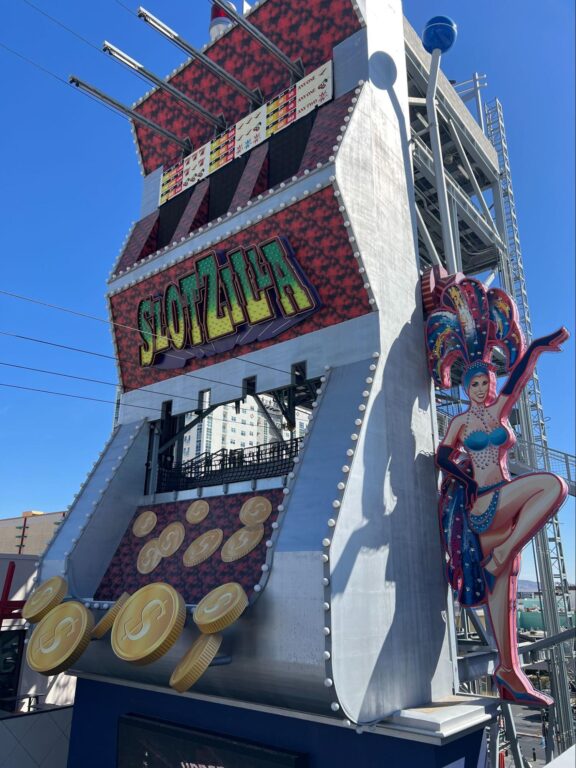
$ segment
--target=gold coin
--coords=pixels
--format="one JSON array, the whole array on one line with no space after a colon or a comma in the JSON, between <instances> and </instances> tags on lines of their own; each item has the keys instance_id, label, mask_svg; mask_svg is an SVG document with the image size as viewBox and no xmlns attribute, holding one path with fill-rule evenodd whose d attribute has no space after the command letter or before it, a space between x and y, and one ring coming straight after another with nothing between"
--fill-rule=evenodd
<instances>
[{"instance_id":1,"label":"gold coin","mask_svg":"<svg viewBox=\"0 0 576 768\"><path fill-rule=\"evenodd\" d=\"M111 629L115 619L119 612L130 596L130 594L124 591L120 596L115 603L98 622L92 631L92 637L99 639L105 635L107 631Z\"/></svg>"},{"instance_id":2,"label":"gold coin","mask_svg":"<svg viewBox=\"0 0 576 768\"><path fill-rule=\"evenodd\" d=\"M183 562L186 567L191 567L199 564L209 558L219 547L223 538L223 530L216 528L208 531L196 538L187 548L183 556Z\"/></svg>"},{"instance_id":3,"label":"gold coin","mask_svg":"<svg viewBox=\"0 0 576 768\"><path fill-rule=\"evenodd\" d=\"M173 522L166 526L160 534L158 538L158 547L160 552L163 557L169 557L175 553L179 548L184 540L186 531L183 524L179 522Z\"/></svg>"},{"instance_id":4,"label":"gold coin","mask_svg":"<svg viewBox=\"0 0 576 768\"><path fill-rule=\"evenodd\" d=\"M136 519L132 528L132 533L139 538L146 536L155 528L157 521L157 516L152 510L148 510L141 513Z\"/></svg>"},{"instance_id":5,"label":"gold coin","mask_svg":"<svg viewBox=\"0 0 576 768\"><path fill-rule=\"evenodd\" d=\"M182 692L187 690L199 679L209 666L219 650L223 637L219 634L201 634L175 668L170 678L169 685L177 691Z\"/></svg>"},{"instance_id":6,"label":"gold coin","mask_svg":"<svg viewBox=\"0 0 576 768\"><path fill-rule=\"evenodd\" d=\"M92 614L80 603L76 601L69 601L54 607L40 622L35 628L27 647L26 657L28 664L34 671L49 675L58 673L71 666L81 655L89 644L94 621Z\"/></svg>"},{"instance_id":7,"label":"gold coin","mask_svg":"<svg viewBox=\"0 0 576 768\"><path fill-rule=\"evenodd\" d=\"M150 573L155 569L162 559L162 554L159 548L159 539L155 538L145 544L139 552L137 560L137 569L139 573L144 574Z\"/></svg>"},{"instance_id":8,"label":"gold coin","mask_svg":"<svg viewBox=\"0 0 576 768\"><path fill-rule=\"evenodd\" d=\"M59 576L54 576L42 583L29 597L22 608L21 614L24 619L32 623L38 622L42 619L56 606L60 604L67 593L68 589L67 581L63 578Z\"/></svg>"},{"instance_id":9,"label":"gold coin","mask_svg":"<svg viewBox=\"0 0 576 768\"><path fill-rule=\"evenodd\" d=\"M207 594L196 607L193 616L195 622L201 631L206 634L212 634L221 631L236 621L248 605L248 597L240 584L233 582L229 582L218 587Z\"/></svg>"},{"instance_id":10,"label":"gold coin","mask_svg":"<svg viewBox=\"0 0 576 768\"><path fill-rule=\"evenodd\" d=\"M114 653L122 660L140 664L146 664L156 660L166 653L178 638L184 626L186 613L184 600L178 592L169 584L158 582L142 587L128 599L116 617L112 628L111 643Z\"/></svg>"},{"instance_id":11,"label":"gold coin","mask_svg":"<svg viewBox=\"0 0 576 768\"><path fill-rule=\"evenodd\" d=\"M205 519L209 512L209 504L204 500L197 500L190 504L186 512L186 519L189 523L194 524L201 522Z\"/></svg>"},{"instance_id":12,"label":"gold coin","mask_svg":"<svg viewBox=\"0 0 576 768\"><path fill-rule=\"evenodd\" d=\"M240 511L239 516L242 523L247 526L256 525L265 522L271 514L272 508L272 504L266 497L260 496L256 496L247 500L243 505Z\"/></svg>"},{"instance_id":13,"label":"gold coin","mask_svg":"<svg viewBox=\"0 0 576 768\"><path fill-rule=\"evenodd\" d=\"M232 562L243 557L254 549L260 542L264 535L264 526L260 524L254 526L242 528L238 530L227 540L222 548L221 557L224 562Z\"/></svg>"}]
</instances>

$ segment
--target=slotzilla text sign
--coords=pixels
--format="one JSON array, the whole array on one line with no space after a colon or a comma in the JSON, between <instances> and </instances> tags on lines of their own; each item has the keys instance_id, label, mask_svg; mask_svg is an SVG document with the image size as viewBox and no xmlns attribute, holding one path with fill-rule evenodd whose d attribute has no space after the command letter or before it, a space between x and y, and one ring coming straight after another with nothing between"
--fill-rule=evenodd
<instances>
[{"instance_id":1,"label":"slotzilla text sign","mask_svg":"<svg viewBox=\"0 0 576 768\"><path fill-rule=\"evenodd\" d=\"M319 297L298 263L286 238L274 237L258 244L236 248L228 252L209 251L194 262L193 269L165 286L162 294L143 297L138 304L137 325L140 336L139 362L141 366L169 369L182 367L190 358L201 358L229 350L235 346L273 338L310 315L320 307Z\"/></svg>"}]
</instances>

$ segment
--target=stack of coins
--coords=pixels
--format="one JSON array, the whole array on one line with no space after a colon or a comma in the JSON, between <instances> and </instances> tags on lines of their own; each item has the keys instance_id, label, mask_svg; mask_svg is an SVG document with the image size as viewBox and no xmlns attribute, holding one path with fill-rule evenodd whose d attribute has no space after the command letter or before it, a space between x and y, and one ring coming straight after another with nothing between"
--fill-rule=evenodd
<instances>
[{"instance_id":1,"label":"stack of coins","mask_svg":"<svg viewBox=\"0 0 576 768\"><path fill-rule=\"evenodd\" d=\"M193 616L194 621L200 630L201 634L178 664L171 677L169 683L171 687L180 692L188 690L204 673L208 668L216 655L222 642L222 636L220 632L237 620L248 606L248 599L241 585L231 582L222 585L209 592L196 607Z\"/></svg>"}]
</instances>

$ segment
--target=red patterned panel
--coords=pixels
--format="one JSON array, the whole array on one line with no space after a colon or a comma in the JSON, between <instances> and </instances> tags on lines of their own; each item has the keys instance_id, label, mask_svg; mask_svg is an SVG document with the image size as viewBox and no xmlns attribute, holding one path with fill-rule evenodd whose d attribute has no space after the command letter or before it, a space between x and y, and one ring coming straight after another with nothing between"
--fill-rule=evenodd
<instances>
[{"instance_id":1,"label":"red patterned panel","mask_svg":"<svg viewBox=\"0 0 576 768\"><path fill-rule=\"evenodd\" d=\"M144 258L156 250L157 246L156 242L158 226L159 211L157 210L137 222L130 235L123 252L117 263L115 271L117 273L129 268L139 260Z\"/></svg>"},{"instance_id":2,"label":"red patterned panel","mask_svg":"<svg viewBox=\"0 0 576 768\"><path fill-rule=\"evenodd\" d=\"M186 521L185 513L192 501L176 502L142 507L137 510L124 535L94 596L96 600L115 601L124 590L131 593L148 584L161 581L171 584L182 596L187 604L196 604L211 590L224 583L232 581L241 584L251 601L255 596L253 588L260 581L262 574L261 566L265 562L267 553L266 542L272 534L272 524L277 518L277 508L283 498L282 489L273 489L255 493L231 494L206 499L210 508L208 515L201 523L191 524ZM256 495L266 497L272 505L272 513L264 524L265 532L261 542L249 553L240 559L230 563L223 562L220 554L222 546L230 536L244 526L238 516L244 501ZM177 551L169 557L163 558L152 572L145 575L138 572L136 565L139 552L146 543L157 538L165 527L172 522L182 522L186 531L185 539ZM223 532L222 545L212 556L202 563L191 567L184 566L182 558L188 546L200 535L214 528L220 528ZM157 517L156 527L146 536L139 538L132 533L133 522L143 510L153 510Z\"/></svg>"},{"instance_id":3,"label":"red patterned panel","mask_svg":"<svg viewBox=\"0 0 576 768\"><path fill-rule=\"evenodd\" d=\"M336 140L345 117L348 116L348 112L354 92L343 95L335 101L319 109L307 143L304 155L299 170L299 175L306 169L314 169L318 162L325 163L334 152L333 148L336 144Z\"/></svg>"},{"instance_id":4,"label":"red patterned panel","mask_svg":"<svg viewBox=\"0 0 576 768\"><path fill-rule=\"evenodd\" d=\"M151 295L161 294L168 283L174 282L193 270L195 260L202 258L209 250L185 260L110 298L124 391L135 389L265 347L363 315L371 311L367 293L350 245L348 231L345 227L332 188L328 187L223 241L216 246L217 250L228 251L238 247L245 247L278 236L287 238L295 254L296 259L319 296L321 304L320 309L296 325L272 339L236 346L230 350L201 359L194 358L188 361L185 367L174 370L143 368L139 365L139 351L140 337L136 329L138 302Z\"/></svg>"},{"instance_id":5,"label":"red patterned panel","mask_svg":"<svg viewBox=\"0 0 576 768\"><path fill-rule=\"evenodd\" d=\"M361 28L350 0L268 0L249 16L249 21L257 27L292 60L302 59L306 74L331 58L333 47ZM279 62L240 27L236 27L208 48L207 55L251 89L261 88L265 101L290 85L290 74ZM228 123L232 124L248 114L250 107L245 98L194 60L169 81L216 116L223 113ZM189 137L194 147L199 147L213 137L213 127L165 92L156 91L136 108L139 112L182 138ZM149 173L161 165L170 165L180 157L178 147L168 140L143 126L137 125L136 130L145 173Z\"/></svg>"}]
</instances>

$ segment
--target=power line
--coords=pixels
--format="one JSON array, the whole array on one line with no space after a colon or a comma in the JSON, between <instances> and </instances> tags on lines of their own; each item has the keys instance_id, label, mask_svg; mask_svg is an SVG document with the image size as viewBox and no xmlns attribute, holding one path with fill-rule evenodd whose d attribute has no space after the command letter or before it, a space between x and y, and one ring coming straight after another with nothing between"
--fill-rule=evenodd
<instances>
[{"instance_id":1,"label":"power line","mask_svg":"<svg viewBox=\"0 0 576 768\"><path fill-rule=\"evenodd\" d=\"M47 345L87 354L112 360L117 360L113 356L73 347L35 338L3 331L0 331L0 335L26 340ZM0 365L53 375L112 386L118 386L109 382L68 374L15 364L0 362ZM170 393L165 393L155 390L146 390L152 394L163 395L172 399L177 398L192 400L199 408L199 400L181 395ZM242 386L221 381L210 379L192 374L184 374L184 375L217 384L221 384L243 390ZM228 419L221 419L211 415L212 420L228 423ZM137 364L127 360L127 364L137 367ZM116 401L109 401L103 400L100 402L112 402L116 405ZM134 406L126 404L135 407L146 408L146 406ZM44 392L46 390L31 390ZM155 407L148 410L158 410ZM6 386L16 386L14 385L3 385ZM222 402L222 406L227 404Z\"/></svg>"},{"instance_id":2,"label":"power line","mask_svg":"<svg viewBox=\"0 0 576 768\"><path fill-rule=\"evenodd\" d=\"M118 387L117 383L97 379L69 374L62 372L43 369L0 361L0 366L8 367L40 373L57 376L70 379L114 387ZM161 391L147 389L147 393L160 395L171 398L175 396L171 393L161 392ZM178 399L190 400L198 405L199 401L198 398L189 397L182 395L178 395Z\"/></svg>"},{"instance_id":3,"label":"power line","mask_svg":"<svg viewBox=\"0 0 576 768\"><path fill-rule=\"evenodd\" d=\"M20 1L32 8L37 12L47 18L55 24L97 51L102 52L100 48L77 32L33 3L29 0L22 0Z\"/></svg>"},{"instance_id":4,"label":"power line","mask_svg":"<svg viewBox=\"0 0 576 768\"><path fill-rule=\"evenodd\" d=\"M93 315L57 305L20 294L4 290L0 290L0 295L4 295L12 298L70 314L87 319L90 319L111 326L122 328L136 333L140 333L140 329ZM256 366L291 375L290 372L268 365L248 360L243 361ZM164 353L166 357L172 357L179 360L181 359L176 353ZM151 337L158 338L162 334L150 333Z\"/></svg>"},{"instance_id":5,"label":"power line","mask_svg":"<svg viewBox=\"0 0 576 768\"><path fill-rule=\"evenodd\" d=\"M101 54L104 54L103 49L56 18L37 6L29 0L21 0L26 4L47 18L55 24L87 45ZM39 69L69 86L69 81L62 78L41 65L15 51L7 46L0 43L5 49ZM96 98L85 90L80 90L83 94L102 106L106 107L112 113L124 117L126 116L113 109L108 105L102 101ZM134 74L144 83L148 86L148 81L138 71L134 70ZM127 6L123 6L128 10Z\"/></svg>"},{"instance_id":6,"label":"power line","mask_svg":"<svg viewBox=\"0 0 576 768\"><path fill-rule=\"evenodd\" d=\"M112 382L69 374L65 373L16 364L8 363L0 361L0 366L8 367L56 376L66 378L109 386L116 387L119 386ZM174 398L173 393L167 393L156 390L147 390L147 393L159 395ZM197 408L200 406L199 399L178 395L178 399L190 400L195 403ZM215 421L223 423L229 423L229 419L223 419L210 414L210 418ZM129 405L132 407L147 408L147 406L134 406L130 404L123 403L123 405ZM114 402L115 405L117 401L108 401L102 400L102 402ZM80 395L67 395L80 398ZM223 403L218 407L222 407L228 403ZM156 408L149 408L149 410L160 410ZM32 390L37 391L46 392L46 390ZM15 385L3 385L6 386L17 386ZM27 389L26 387L18 387L20 388ZM249 427L254 425L245 425Z\"/></svg>"},{"instance_id":7,"label":"power line","mask_svg":"<svg viewBox=\"0 0 576 768\"><path fill-rule=\"evenodd\" d=\"M111 355L106 354L84 349L36 338L4 331L0 331L0 335L29 341L54 347L98 357L115 361L136 367L139 365L131 361L122 360ZM224 381L216 380L190 373L185 373L184 375L196 379L213 383L233 387L239 389L244 389L241 385L232 384Z\"/></svg>"},{"instance_id":8,"label":"power line","mask_svg":"<svg viewBox=\"0 0 576 768\"><path fill-rule=\"evenodd\" d=\"M63 30L72 35L99 53L105 53L100 47L87 38L82 35L75 30L33 3L31 0L23 0L21 1L48 19ZM117 4L137 19L139 18L137 13L132 10L119 0L115 0ZM150 81L137 70L133 69L133 73L148 87Z\"/></svg>"},{"instance_id":9,"label":"power line","mask_svg":"<svg viewBox=\"0 0 576 768\"><path fill-rule=\"evenodd\" d=\"M13 49L1 42L0 41L0 46L7 51L17 57L23 60L33 66L39 70L69 87L68 81L58 75L50 70L41 65L24 55Z\"/></svg>"},{"instance_id":10,"label":"power line","mask_svg":"<svg viewBox=\"0 0 576 768\"><path fill-rule=\"evenodd\" d=\"M122 0L115 0L116 3L125 10L129 13L136 18L138 18L138 16L136 12L135 12L121 1Z\"/></svg>"},{"instance_id":11,"label":"power line","mask_svg":"<svg viewBox=\"0 0 576 768\"><path fill-rule=\"evenodd\" d=\"M77 395L36 388L27 387L19 385L13 385L0 382L0 386L15 389L61 396L71 398L91 401L109 404L116 405L116 401ZM156 411L161 413L161 409L124 403L123 406Z\"/></svg>"},{"instance_id":12,"label":"power line","mask_svg":"<svg viewBox=\"0 0 576 768\"><path fill-rule=\"evenodd\" d=\"M45 373L51 376L57 376L67 379L73 379L77 381L86 381L95 384L101 384L111 387L117 387L118 385L110 381L105 381L72 374L59 371L50 371L43 368L36 368L26 365L19 365L15 363L7 363L0 361L0 365L9 368L18 368L19 370L32 371L35 373ZM82 398L82 395L71 395L64 393L52 392L51 390L35 389L12 384L4 384L1 386L11 387L28 390L35 392L47 392L50 394L60 394L70 397ZM148 389L146 392L152 395L161 395L165 397L173 398L175 394L171 393ZM198 398L188 397L184 395L177 395L178 399L186 400L190 400L195 403L198 409L200 402ZM229 419L222 419L212 413L207 418L226 424L231 423ZM148 410L157 411L161 409L141 405L137 406L129 403L122 403L133 408L145 408ZM99 402L116 404L116 400L96 400ZM221 403L218 407L222 408L229 403ZM250 424L245 424L248 428L257 426ZM84 398L89 400L95 398Z\"/></svg>"},{"instance_id":13,"label":"power line","mask_svg":"<svg viewBox=\"0 0 576 768\"><path fill-rule=\"evenodd\" d=\"M36 299L0 289L0 294L48 308L53 309L77 316L106 324L115 326L129 330L139 332L137 328L105 319L100 317L68 308L46 302L42 300ZM150 334L154 337L157 337L161 334Z\"/></svg>"},{"instance_id":14,"label":"power line","mask_svg":"<svg viewBox=\"0 0 576 768\"><path fill-rule=\"evenodd\" d=\"M108 355L70 346L18 334L0 331L0 335L26 340L68 350L112 360L117 360L114 356ZM0 362L0 365L49 374L69 378L112 386L118 386L109 382L58 372L21 365ZM155 390L146 390L152 394L162 395L172 399L179 398L193 401L199 408L199 400L185 396L172 393L165 393ZM188 373L184 375L206 381L210 383L221 384L243 390L243 386L221 381L207 378ZM212 416L211 417L215 421L226 423L228 420ZM137 366L137 364L130 361L126 361L128 365ZM155 407L148 410L158 410ZM116 402L102 400L102 402ZM141 408L146 408L146 406L137 406Z\"/></svg>"},{"instance_id":15,"label":"power line","mask_svg":"<svg viewBox=\"0 0 576 768\"><path fill-rule=\"evenodd\" d=\"M13 49L1 42L0 43L0 47L13 55L26 62L40 71L65 85L68 88L70 88L70 82L54 72L26 56ZM117 111L113 109L103 102L97 99L89 93L83 90L79 92L96 103L104 107L113 114L117 116L123 117L123 115Z\"/></svg>"}]
</instances>

